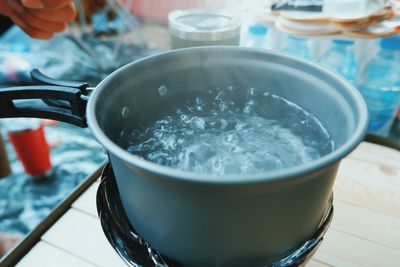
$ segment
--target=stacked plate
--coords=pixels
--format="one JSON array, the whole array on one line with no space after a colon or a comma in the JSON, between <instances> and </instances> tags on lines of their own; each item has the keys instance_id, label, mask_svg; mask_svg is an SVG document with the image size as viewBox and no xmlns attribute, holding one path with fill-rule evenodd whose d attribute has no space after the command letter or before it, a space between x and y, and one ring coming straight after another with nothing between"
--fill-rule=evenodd
<instances>
[{"instance_id":1,"label":"stacked plate","mask_svg":"<svg viewBox=\"0 0 400 267\"><path fill-rule=\"evenodd\" d=\"M277 28L285 32L296 35L309 36L321 36L342 34L354 37L365 38L378 38L390 36L400 33L400 1L390 1L388 2L382 1L384 4L371 7L366 6L364 11L361 7L358 11L350 12L351 8L348 3L340 5L339 1L335 2L333 7L326 4L333 1L328 0L319 7L315 5L315 1L307 1L313 6L302 6L298 3L294 7L287 4L292 1L279 1L282 2L287 2L286 4L264 5L264 15L257 14L258 19L270 25L272 16Z\"/></svg>"}]
</instances>

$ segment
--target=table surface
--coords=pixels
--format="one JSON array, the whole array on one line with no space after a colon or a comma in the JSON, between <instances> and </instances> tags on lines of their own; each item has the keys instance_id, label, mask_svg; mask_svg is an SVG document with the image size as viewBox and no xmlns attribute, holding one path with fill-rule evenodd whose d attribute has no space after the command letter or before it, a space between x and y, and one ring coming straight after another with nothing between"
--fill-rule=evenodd
<instances>
[{"instance_id":1,"label":"table surface","mask_svg":"<svg viewBox=\"0 0 400 267\"><path fill-rule=\"evenodd\" d=\"M363 142L357 149L342 161L334 188L334 203L335 211L332 223L321 246L307 266L321 267L326 266L400 266L400 152L393 149L370 143ZM79 266L95 266L110 267L126 266L108 242L102 231L96 208L96 193L99 183L98 178L71 206L59 220L54 224L41 236L41 240L22 258L16 266L21 267L39 266L43 267L52 266L62 267Z\"/></svg>"}]
</instances>

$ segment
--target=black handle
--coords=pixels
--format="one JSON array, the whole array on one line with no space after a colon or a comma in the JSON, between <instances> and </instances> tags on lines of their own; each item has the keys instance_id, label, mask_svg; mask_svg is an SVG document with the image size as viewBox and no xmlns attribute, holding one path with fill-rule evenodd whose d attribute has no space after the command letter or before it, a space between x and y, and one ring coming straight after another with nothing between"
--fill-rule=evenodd
<instances>
[{"instance_id":1,"label":"black handle","mask_svg":"<svg viewBox=\"0 0 400 267\"><path fill-rule=\"evenodd\" d=\"M87 96L84 95L88 86L87 83L60 81L46 76L36 69L31 72L32 80L38 85L16 87L0 88L0 118L13 117L31 117L51 119L70 123L82 127L87 127L85 114L87 101ZM32 101L19 101L21 100L34 100ZM40 102L33 99L40 99Z\"/></svg>"},{"instance_id":2,"label":"black handle","mask_svg":"<svg viewBox=\"0 0 400 267\"><path fill-rule=\"evenodd\" d=\"M89 86L89 84L85 82L78 82L70 81L58 80L47 76L42 73L37 69L33 69L30 73L31 77L33 81L36 85L51 85L58 86L75 88L80 89L80 90L82 94L86 94L86 90Z\"/></svg>"}]
</instances>

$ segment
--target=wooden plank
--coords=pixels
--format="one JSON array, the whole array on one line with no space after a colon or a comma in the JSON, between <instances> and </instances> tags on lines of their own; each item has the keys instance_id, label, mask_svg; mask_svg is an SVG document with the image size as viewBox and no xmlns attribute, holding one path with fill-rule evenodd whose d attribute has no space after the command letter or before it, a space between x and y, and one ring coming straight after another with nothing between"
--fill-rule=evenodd
<instances>
[{"instance_id":1,"label":"wooden plank","mask_svg":"<svg viewBox=\"0 0 400 267\"><path fill-rule=\"evenodd\" d=\"M34 246L30 251L15 267L30 267L34 266L47 267L72 267L70 266L79 267L92 267L96 266L62 250L42 241Z\"/></svg>"},{"instance_id":2,"label":"wooden plank","mask_svg":"<svg viewBox=\"0 0 400 267\"><path fill-rule=\"evenodd\" d=\"M350 158L342 160L334 187L334 197L343 201L351 204L387 214L393 216L400 217L400 169L370 163L357 160Z\"/></svg>"},{"instance_id":3,"label":"wooden plank","mask_svg":"<svg viewBox=\"0 0 400 267\"><path fill-rule=\"evenodd\" d=\"M375 164L380 164L384 166L387 166L400 169L400 155L399 151L392 148L387 147L367 142L362 142L348 157L354 159L372 163Z\"/></svg>"},{"instance_id":4,"label":"wooden plank","mask_svg":"<svg viewBox=\"0 0 400 267\"><path fill-rule=\"evenodd\" d=\"M70 253L86 260L96 265L106 267L110 266L117 267L127 267L123 261L113 249L107 240L101 228L99 219L75 209L71 209L43 235L42 240L43 240L53 245Z\"/></svg>"},{"instance_id":5,"label":"wooden plank","mask_svg":"<svg viewBox=\"0 0 400 267\"><path fill-rule=\"evenodd\" d=\"M340 231L376 242L386 246L400 250L400 219L398 218L362 208L336 200L334 202L335 212L331 227Z\"/></svg>"},{"instance_id":6,"label":"wooden plank","mask_svg":"<svg viewBox=\"0 0 400 267\"><path fill-rule=\"evenodd\" d=\"M314 259L319 262L325 262L330 265L328 266L347 267L363 267L362 265L355 263L351 262L348 260L341 258L339 254L339 256L335 255L332 255L323 251L322 252L319 248L315 254L313 258ZM327 242L325 239L323 242Z\"/></svg>"},{"instance_id":7,"label":"wooden plank","mask_svg":"<svg viewBox=\"0 0 400 267\"><path fill-rule=\"evenodd\" d=\"M327 264L314 259L311 259L307 264L306 266L309 267L329 267L332 266Z\"/></svg>"},{"instance_id":8,"label":"wooden plank","mask_svg":"<svg viewBox=\"0 0 400 267\"><path fill-rule=\"evenodd\" d=\"M337 259L343 259L350 263L354 263L365 267L370 266L400 266L400 251L389 247L360 238L330 228L326 234L319 250L320 251L333 256ZM334 262L328 262L331 264L336 265ZM319 259L317 255L315 259ZM325 262L323 258L321 262Z\"/></svg>"},{"instance_id":9,"label":"wooden plank","mask_svg":"<svg viewBox=\"0 0 400 267\"><path fill-rule=\"evenodd\" d=\"M99 182L95 182L92 186L78 198L72 205L73 208L80 210L89 214L96 217L98 216L97 212L96 201L97 190L100 184Z\"/></svg>"}]
</instances>

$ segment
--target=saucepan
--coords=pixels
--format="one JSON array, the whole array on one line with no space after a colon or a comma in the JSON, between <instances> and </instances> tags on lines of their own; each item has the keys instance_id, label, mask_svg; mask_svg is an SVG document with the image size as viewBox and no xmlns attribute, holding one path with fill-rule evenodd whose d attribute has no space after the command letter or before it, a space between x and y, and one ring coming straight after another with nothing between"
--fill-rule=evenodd
<instances>
[{"instance_id":1,"label":"saucepan","mask_svg":"<svg viewBox=\"0 0 400 267\"><path fill-rule=\"evenodd\" d=\"M34 71L33 78L40 85L0 89L0 117L40 117L64 121L83 127L89 126L94 136L107 150L115 175L121 201L130 222L141 236L155 249L167 256L190 266L262 266L289 254L316 230L329 203L335 178L341 159L351 152L363 139L368 125L368 114L366 105L356 88L340 76L316 64L294 57L269 51L248 48L215 46L192 48L171 51L151 56L134 62L115 71L98 84L90 97L86 96L88 84L52 80ZM333 151L316 160L296 166L257 174L220 177L175 169L150 162L128 152L118 145L122 129L136 120L150 120L163 100L159 92L160 87L167 86L169 97L181 103L180 99L187 94L195 94L199 90L207 90L211 87L225 87L232 84L239 85L244 88L270 88L271 92L295 103L314 115L325 125L336 145ZM33 106L20 99L43 99L46 105Z\"/></svg>"}]
</instances>

